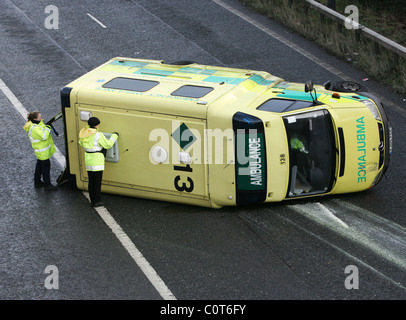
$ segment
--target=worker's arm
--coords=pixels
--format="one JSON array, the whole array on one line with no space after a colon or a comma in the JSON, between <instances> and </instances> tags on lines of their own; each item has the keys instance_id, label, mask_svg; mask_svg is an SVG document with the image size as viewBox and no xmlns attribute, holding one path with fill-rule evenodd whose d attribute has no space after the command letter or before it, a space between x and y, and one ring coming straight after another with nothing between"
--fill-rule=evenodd
<instances>
[{"instance_id":1,"label":"worker's arm","mask_svg":"<svg viewBox=\"0 0 406 320\"><path fill-rule=\"evenodd\" d=\"M102 132L99 139L99 143L104 149L108 149L112 147L117 140L118 138L118 134L115 133L114 132L108 140Z\"/></svg>"},{"instance_id":2,"label":"worker's arm","mask_svg":"<svg viewBox=\"0 0 406 320\"><path fill-rule=\"evenodd\" d=\"M50 135L50 129L46 127L43 127L39 125L32 130L31 134L32 138L36 140L40 140L44 141L48 139Z\"/></svg>"}]
</instances>

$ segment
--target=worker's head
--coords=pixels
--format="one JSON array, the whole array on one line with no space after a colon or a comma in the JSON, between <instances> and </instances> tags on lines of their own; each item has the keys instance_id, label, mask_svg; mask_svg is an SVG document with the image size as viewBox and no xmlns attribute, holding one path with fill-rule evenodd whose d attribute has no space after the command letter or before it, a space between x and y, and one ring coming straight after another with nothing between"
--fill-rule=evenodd
<instances>
[{"instance_id":1,"label":"worker's head","mask_svg":"<svg viewBox=\"0 0 406 320\"><path fill-rule=\"evenodd\" d=\"M98 126L100 124L100 120L96 117L90 117L88 121L89 128L90 126L91 128L94 127Z\"/></svg>"},{"instance_id":2,"label":"worker's head","mask_svg":"<svg viewBox=\"0 0 406 320\"><path fill-rule=\"evenodd\" d=\"M28 121L34 122L32 121L38 121L42 120L42 116L40 112L38 111L32 111L34 112L30 112L27 116Z\"/></svg>"}]
</instances>

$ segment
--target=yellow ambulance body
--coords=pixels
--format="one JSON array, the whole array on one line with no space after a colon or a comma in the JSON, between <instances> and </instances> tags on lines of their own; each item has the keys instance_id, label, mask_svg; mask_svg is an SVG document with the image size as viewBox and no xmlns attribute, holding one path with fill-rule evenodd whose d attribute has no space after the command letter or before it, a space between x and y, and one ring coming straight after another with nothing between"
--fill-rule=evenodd
<instances>
[{"instance_id":1,"label":"yellow ambulance body","mask_svg":"<svg viewBox=\"0 0 406 320\"><path fill-rule=\"evenodd\" d=\"M391 131L380 101L366 92L340 92L328 90L321 86L310 87L306 93L304 84L289 83L266 72L186 63L166 64L162 61L135 59L116 57L67 85L61 92L62 110L65 128L67 171L71 180L82 190L86 190L88 178L84 162L84 152L78 143L78 134L92 115L101 120L99 130L104 133L119 132L119 138L114 147L107 152L101 192L217 208L226 206L279 201L290 198L298 198L359 191L369 188L379 181L387 167L391 150Z\"/></svg>"}]
</instances>

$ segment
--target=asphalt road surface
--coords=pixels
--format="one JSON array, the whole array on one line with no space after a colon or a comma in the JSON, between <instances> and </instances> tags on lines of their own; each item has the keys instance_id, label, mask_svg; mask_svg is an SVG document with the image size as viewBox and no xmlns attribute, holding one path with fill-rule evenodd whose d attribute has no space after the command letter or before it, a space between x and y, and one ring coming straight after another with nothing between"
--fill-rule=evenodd
<instances>
[{"instance_id":1,"label":"asphalt road surface","mask_svg":"<svg viewBox=\"0 0 406 320\"><path fill-rule=\"evenodd\" d=\"M272 20L254 13L232 0L179 0L53 1L47 12L48 1L2 0L0 4L0 107L2 152L0 160L0 299L68 300L72 299L187 300L406 299L406 193L405 98L371 80L362 82L368 75L329 55ZM33 172L36 160L24 129L23 112L39 109L47 120L60 111L60 89L74 79L116 56L166 60L192 60L204 64L264 70L290 81L303 82L311 80L318 84L347 77L361 82L385 101L393 128L394 144L390 167L384 180L377 186L364 192L320 199L214 210L163 202L104 194L105 209L96 211L83 193L64 184L54 193L33 187ZM52 158L51 178L56 179L62 170L62 158ZM62 134L53 139L63 156L64 139ZM61 121L54 126L63 133Z\"/></svg>"}]
</instances>

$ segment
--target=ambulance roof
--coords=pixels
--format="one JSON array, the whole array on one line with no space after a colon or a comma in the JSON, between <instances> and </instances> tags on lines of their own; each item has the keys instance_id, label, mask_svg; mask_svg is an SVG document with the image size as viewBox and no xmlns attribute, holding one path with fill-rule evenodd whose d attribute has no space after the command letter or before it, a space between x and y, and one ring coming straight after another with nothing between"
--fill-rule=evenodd
<instances>
[{"instance_id":1,"label":"ambulance roof","mask_svg":"<svg viewBox=\"0 0 406 320\"><path fill-rule=\"evenodd\" d=\"M84 100L90 100L99 99L106 102L109 98L105 93L114 93L115 99L120 95L122 100L135 100L127 98L136 95L138 100L153 105L154 109L168 108L168 99L175 100L180 109L186 103L190 109L190 104L198 104L202 110L193 107L195 116L200 117L210 103L222 97L232 91L233 95L246 95L255 96L282 80L265 72L242 69L192 64L184 65L166 64L162 61L116 57L69 84L68 86L75 88L79 91L78 97L79 103L88 103Z\"/></svg>"}]
</instances>

